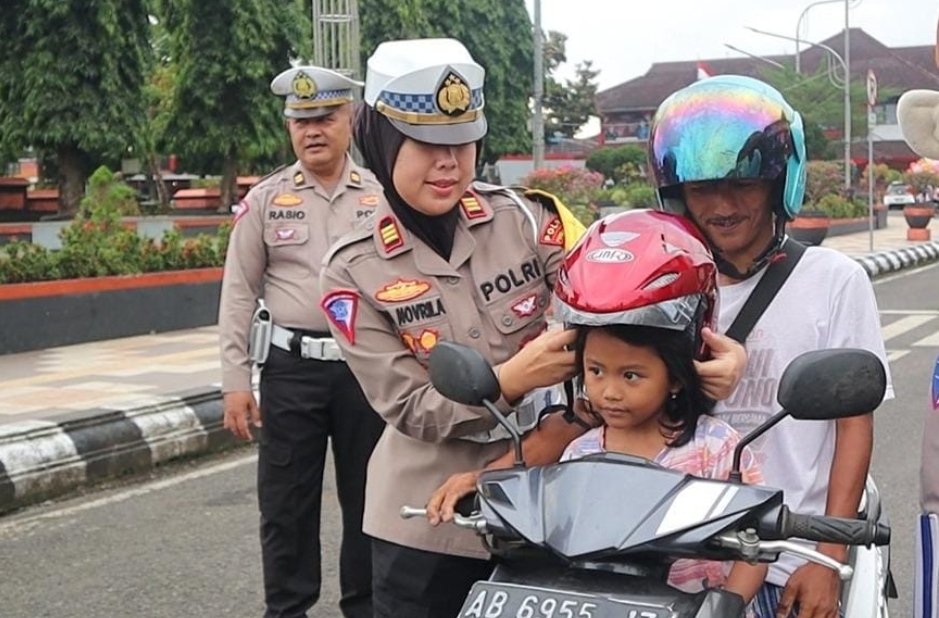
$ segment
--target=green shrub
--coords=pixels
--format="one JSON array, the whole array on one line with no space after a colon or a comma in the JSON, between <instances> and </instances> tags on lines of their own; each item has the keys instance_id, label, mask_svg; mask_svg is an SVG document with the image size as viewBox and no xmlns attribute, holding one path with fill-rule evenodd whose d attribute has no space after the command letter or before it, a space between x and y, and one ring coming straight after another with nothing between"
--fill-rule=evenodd
<instances>
[{"instance_id":1,"label":"green shrub","mask_svg":"<svg viewBox=\"0 0 939 618\"><path fill-rule=\"evenodd\" d=\"M167 231L159 242L138 236L135 230L122 224L122 215L127 209L126 193L106 168L98 168L91 183L93 189L85 199L77 216L61 233L62 247L59 251L50 251L38 245L17 241L7 244L0 252L0 284L131 274L197 268L223 266L231 228L230 222L220 226L217 236L202 234L195 238L183 238L177 230Z\"/></svg>"},{"instance_id":2,"label":"green shrub","mask_svg":"<svg viewBox=\"0 0 939 618\"><path fill-rule=\"evenodd\" d=\"M828 194L815 201L806 205L805 210L812 211L818 211L827 214L829 218L834 219L857 218L868 216L868 206L866 202L860 199L847 200L839 195L833 194Z\"/></svg>"}]
</instances>

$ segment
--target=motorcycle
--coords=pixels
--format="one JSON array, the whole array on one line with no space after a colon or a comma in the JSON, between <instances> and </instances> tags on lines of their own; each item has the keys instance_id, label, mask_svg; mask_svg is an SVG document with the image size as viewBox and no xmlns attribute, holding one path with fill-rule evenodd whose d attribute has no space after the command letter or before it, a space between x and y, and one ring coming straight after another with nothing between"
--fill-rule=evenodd
<instances>
[{"instance_id":1,"label":"motorcycle","mask_svg":"<svg viewBox=\"0 0 939 618\"><path fill-rule=\"evenodd\" d=\"M883 521L878 494L869 490L861 518L851 519L795 513L784 506L782 491L770 487L742 484L740 470L742 449L788 415L804 421L839 418L868 413L881 403L887 382L881 361L868 351L843 349L807 352L793 361L781 377L777 398L784 409L743 438L736 449L729 481L696 478L637 457L606 453L546 466L525 467L520 435L492 403L500 397L499 383L487 361L474 349L449 342L439 342L432 352L428 364L432 384L447 398L466 405L484 406L514 438L515 467L485 472L478 480L474 511L455 517L452 524L475 531L498 563L489 580L475 582L462 607L459 618L729 618L746 616L742 597L718 587L687 594L666 584L670 566L678 558L691 558L724 561L772 562L784 551L835 570L843 582L845 616L886 616L886 567L878 548L889 545L890 529ZM852 545L851 564L842 564L791 538ZM426 516L425 509L403 506L399 515L405 518Z\"/></svg>"}]
</instances>

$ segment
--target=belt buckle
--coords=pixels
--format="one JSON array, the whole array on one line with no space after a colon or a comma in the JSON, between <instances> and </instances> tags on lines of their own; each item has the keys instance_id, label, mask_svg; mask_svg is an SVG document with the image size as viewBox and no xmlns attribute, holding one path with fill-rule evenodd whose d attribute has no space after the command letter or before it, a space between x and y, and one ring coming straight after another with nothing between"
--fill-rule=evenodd
<instances>
[{"instance_id":1,"label":"belt buckle","mask_svg":"<svg viewBox=\"0 0 939 618\"><path fill-rule=\"evenodd\" d=\"M305 359L322 359L324 350L323 340L307 336L302 336L300 339L300 356Z\"/></svg>"}]
</instances>

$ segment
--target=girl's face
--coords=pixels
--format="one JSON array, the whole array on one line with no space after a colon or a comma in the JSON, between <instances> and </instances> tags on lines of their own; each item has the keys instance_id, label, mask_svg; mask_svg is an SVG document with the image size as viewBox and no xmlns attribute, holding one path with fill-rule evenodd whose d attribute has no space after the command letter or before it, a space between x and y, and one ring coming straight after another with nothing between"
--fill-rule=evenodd
<instances>
[{"instance_id":1,"label":"girl's face","mask_svg":"<svg viewBox=\"0 0 939 618\"><path fill-rule=\"evenodd\" d=\"M392 178L395 188L402 199L416 210L426 215L435 216L448 212L464 194L475 176L476 144L471 143L454 146L448 146L429 144L406 138L401 147L395 160Z\"/></svg>"},{"instance_id":2,"label":"girl's face","mask_svg":"<svg viewBox=\"0 0 939 618\"><path fill-rule=\"evenodd\" d=\"M666 365L653 348L629 344L601 328L591 328L587 335L584 346L584 389L595 411L600 414L608 427L616 430L645 431L660 432L660 419L664 413L665 402L678 387L670 378Z\"/></svg>"}]
</instances>

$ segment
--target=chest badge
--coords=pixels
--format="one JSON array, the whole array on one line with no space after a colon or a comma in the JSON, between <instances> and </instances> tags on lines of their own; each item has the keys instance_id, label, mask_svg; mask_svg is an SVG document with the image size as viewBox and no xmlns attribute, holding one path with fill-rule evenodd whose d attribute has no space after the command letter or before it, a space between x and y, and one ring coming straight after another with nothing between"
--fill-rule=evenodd
<instances>
[{"instance_id":1,"label":"chest badge","mask_svg":"<svg viewBox=\"0 0 939 618\"><path fill-rule=\"evenodd\" d=\"M359 198L359 204L363 206L377 206L380 200L378 196L374 194L369 194Z\"/></svg>"},{"instance_id":2,"label":"chest badge","mask_svg":"<svg viewBox=\"0 0 939 618\"><path fill-rule=\"evenodd\" d=\"M291 228L284 229L276 229L275 236L278 241L283 241L292 240L296 238L296 230Z\"/></svg>"},{"instance_id":3,"label":"chest badge","mask_svg":"<svg viewBox=\"0 0 939 618\"><path fill-rule=\"evenodd\" d=\"M283 193L276 196L273 200L273 205L283 207L293 207L302 204L302 199L296 195L288 193Z\"/></svg>"},{"instance_id":4,"label":"chest badge","mask_svg":"<svg viewBox=\"0 0 939 618\"><path fill-rule=\"evenodd\" d=\"M396 303L412 300L421 296L431 289L431 285L427 281L411 280L407 280L398 278L395 282L387 284L375 293L375 298L382 302Z\"/></svg>"},{"instance_id":5,"label":"chest badge","mask_svg":"<svg viewBox=\"0 0 939 618\"><path fill-rule=\"evenodd\" d=\"M525 297L511 306L512 310L517 316L522 318L531 316L536 312L538 307L537 300L538 295L533 293Z\"/></svg>"}]
</instances>

